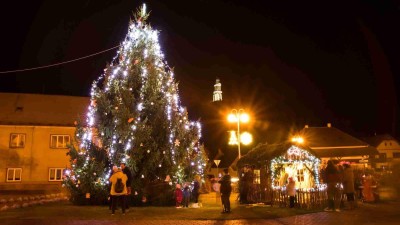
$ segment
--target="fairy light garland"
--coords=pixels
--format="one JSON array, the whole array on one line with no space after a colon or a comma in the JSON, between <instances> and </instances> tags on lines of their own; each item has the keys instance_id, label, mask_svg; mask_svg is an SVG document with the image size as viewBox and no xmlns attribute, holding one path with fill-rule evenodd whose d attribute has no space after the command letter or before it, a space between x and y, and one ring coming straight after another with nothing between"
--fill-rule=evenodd
<instances>
[{"instance_id":1,"label":"fairy light garland","mask_svg":"<svg viewBox=\"0 0 400 225\"><path fill-rule=\"evenodd\" d=\"M176 139L174 126L181 126L187 131L194 129L198 131L197 134L198 141L201 137L201 123L188 121L185 115L186 111L180 104L177 85L174 81L174 73L169 67L164 59L164 55L159 44L159 32L151 29L146 23L145 25L139 20L131 23L128 29L128 33L112 61L110 65L98 79L93 82L90 93L91 97L91 103L88 107L88 111L86 119L87 126L84 129L81 140L79 153L86 160L83 164L82 170L86 169L89 164L90 159L88 150L93 143L94 131L98 132L96 125L97 121L95 117L97 112L96 99L101 95L101 91L117 93L118 89L124 89L127 85L128 79L131 75L132 68L139 67L139 78L142 84L139 91L139 100L136 107L136 112L138 116L145 108L145 91L150 85L148 68L144 65L151 62L157 71L156 82L158 90L163 93L166 99L165 113L168 120L168 141L170 144L169 155L164 149L163 153L164 157L169 156L174 165L178 165L176 151L179 146L174 146L174 140ZM111 134L112 137L110 142L103 142L103 148L107 150L107 154L111 161L115 161L118 152L116 144L122 144L123 148L123 153L119 161L126 162L129 158L129 151L133 148L137 147L142 143L137 143L134 137L134 133L141 122L140 115L131 123L130 128L131 132L123 139L118 135L117 128L119 120L114 119ZM194 154L200 155L199 141L195 143L191 143L190 148L186 149L188 157ZM191 162L191 166L196 166L198 173L204 173L205 162L200 159L196 159ZM108 179L111 175L111 168L106 168L105 175L95 182L104 185L108 184ZM75 175L69 177L75 181L79 181L80 171L75 169ZM177 118L182 125L174 124L173 118ZM100 90L99 85L105 79L104 87ZM143 45L144 47L141 52L134 50ZM146 14L144 5L142 9L142 18ZM101 138L105 138L104 132L101 132ZM116 103L120 101L119 96L117 96ZM119 110L117 105L112 110ZM157 165L162 168L162 161ZM74 171L75 165L72 166ZM128 91L132 91L131 87ZM71 174L70 170L67 174ZM179 169L183 172L182 168Z\"/></svg>"},{"instance_id":2,"label":"fairy light garland","mask_svg":"<svg viewBox=\"0 0 400 225\"><path fill-rule=\"evenodd\" d=\"M319 183L319 168L321 160L307 151L298 147L299 146L292 145L286 152L286 153L271 160L270 169L271 167L271 180L274 181L277 175L277 171L276 171L279 166L283 166L291 164L297 168L297 165L306 165L314 171L310 174L313 175L314 181L314 187L308 189L312 190L319 189L324 189L325 187ZM285 188L278 185L276 185L272 181L272 189L280 189Z\"/></svg>"}]
</instances>

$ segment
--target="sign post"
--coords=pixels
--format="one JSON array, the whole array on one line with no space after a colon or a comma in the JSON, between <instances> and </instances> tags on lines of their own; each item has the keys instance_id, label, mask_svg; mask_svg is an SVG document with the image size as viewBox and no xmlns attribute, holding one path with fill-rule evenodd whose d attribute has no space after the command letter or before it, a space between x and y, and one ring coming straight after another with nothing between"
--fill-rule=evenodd
<instances>
[{"instance_id":1,"label":"sign post","mask_svg":"<svg viewBox=\"0 0 400 225\"><path fill-rule=\"evenodd\" d=\"M214 160L215 165L216 163L217 169L217 176L215 177L218 177L219 173L219 168L218 167L221 160Z\"/></svg>"}]
</instances>

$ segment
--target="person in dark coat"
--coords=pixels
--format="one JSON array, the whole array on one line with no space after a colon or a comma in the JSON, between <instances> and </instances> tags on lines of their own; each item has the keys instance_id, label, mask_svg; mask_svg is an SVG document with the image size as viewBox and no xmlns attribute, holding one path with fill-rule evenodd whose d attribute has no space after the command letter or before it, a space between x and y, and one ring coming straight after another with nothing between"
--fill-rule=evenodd
<instances>
[{"instance_id":1,"label":"person in dark coat","mask_svg":"<svg viewBox=\"0 0 400 225\"><path fill-rule=\"evenodd\" d=\"M230 213L230 195L232 190L231 185L231 176L229 175L229 171L226 167L223 171L224 171L224 175L223 176L218 182L221 184L220 189L221 201L223 205L223 209L222 213Z\"/></svg>"},{"instance_id":2,"label":"person in dark coat","mask_svg":"<svg viewBox=\"0 0 400 225\"><path fill-rule=\"evenodd\" d=\"M189 185L186 183L184 184L183 193L183 207L188 208L190 200L190 197L191 193Z\"/></svg>"},{"instance_id":3,"label":"person in dark coat","mask_svg":"<svg viewBox=\"0 0 400 225\"><path fill-rule=\"evenodd\" d=\"M198 206L198 202L200 187L200 183L201 179L199 175L196 175L194 178L193 184L193 188L192 192L193 200L196 205L197 206Z\"/></svg>"},{"instance_id":4,"label":"person in dark coat","mask_svg":"<svg viewBox=\"0 0 400 225\"><path fill-rule=\"evenodd\" d=\"M334 211L340 212L339 204L340 202L340 193L338 187L340 183L340 176L339 172L337 168L334 164L333 161L329 160L327 166L325 170L325 176L327 187L328 203L328 207L324 209L326 210L324 211Z\"/></svg>"},{"instance_id":5,"label":"person in dark coat","mask_svg":"<svg viewBox=\"0 0 400 225\"><path fill-rule=\"evenodd\" d=\"M355 207L355 199L354 195L355 191L354 182L354 173L352 168L351 168L350 164L344 164L343 181L343 190L346 195L348 203L349 203L349 209L354 209Z\"/></svg>"},{"instance_id":6,"label":"person in dark coat","mask_svg":"<svg viewBox=\"0 0 400 225\"><path fill-rule=\"evenodd\" d=\"M127 177L126 185L127 189L127 195L125 199L125 208L128 209L129 209L129 207L130 201L129 203L131 193L131 189L132 175L130 170L126 165L126 163L121 163L120 166L122 171Z\"/></svg>"}]
</instances>

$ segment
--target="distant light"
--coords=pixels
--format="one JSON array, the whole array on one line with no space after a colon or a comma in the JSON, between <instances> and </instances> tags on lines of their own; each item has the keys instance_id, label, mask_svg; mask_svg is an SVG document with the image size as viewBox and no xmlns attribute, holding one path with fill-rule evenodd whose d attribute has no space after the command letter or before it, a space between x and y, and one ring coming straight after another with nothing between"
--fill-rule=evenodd
<instances>
[{"instance_id":1,"label":"distant light","mask_svg":"<svg viewBox=\"0 0 400 225\"><path fill-rule=\"evenodd\" d=\"M240 115L240 121L246 123L250 120L248 119L250 119L248 114L244 113L243 113L241 114Z\"/></svg>"},{"instance_id":2,"label":"distant light","mask_svg":"<svg viewBox=\"0 0 400 225\"><path fill-rule=\"evenodd\" d=\"M246 132L244 132L243 134L242 132L240 139L241 139L241 143L244 143L242 144L247 145L251 143L252 141L252 135L250 133Z\"/></svg>"},{"instance_id":3,"label":"distant light","mask_svg":"<svg viewBox=\"0 0 400 225\"><path fill-rule=\"evenodd\" d=\"M237 177L232 177L231 180L231 182L235 183L239 181L239 178Z\"/></svg>"},{"instance_id":4,"label":"distant light","mask_svg":"<svg viewBox=\"0 0 400 225\"><path fill-rule=\"evenodd\" d=\"M292 142L296 142L300 144L304 143L304 139L303 138L299 136L296 136L291 139Z\"/></svg>"},{"instance_id":5,"label":"distant light","mask_svg":"<svg viewBox=\"0 0 400 225\"><path fill-rule=\"evenodd\" d=\"M236 115L233 114L229 114L228 117L228 121L231 122L237 122L238 121Z\"/></svg>"}]
</instances>

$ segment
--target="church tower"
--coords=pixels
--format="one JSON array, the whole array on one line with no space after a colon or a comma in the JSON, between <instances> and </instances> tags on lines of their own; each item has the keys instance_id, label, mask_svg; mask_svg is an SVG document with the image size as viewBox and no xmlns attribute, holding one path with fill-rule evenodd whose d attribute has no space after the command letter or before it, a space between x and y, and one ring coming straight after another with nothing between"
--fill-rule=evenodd
<instances>
[{"instance_id":1,"label":"church tower","mask_svg":"<svg viewBox=\"0 0 400 225\"><path fill-rule=\"evenodd\" d=\"M218 79L217 77L216 82L214 86L213 98L213 102L222 101L222 97L221 84L219 78Z\"/></svg>"}]
</instances>

